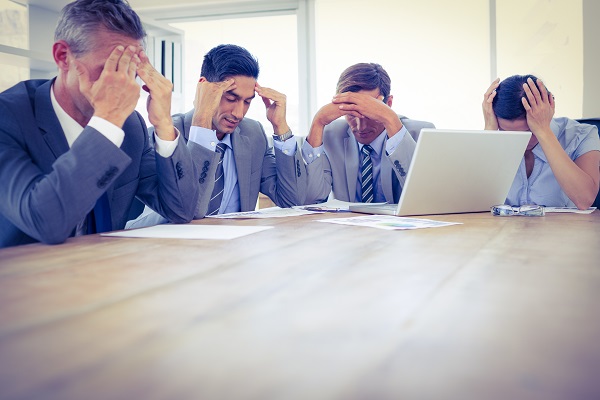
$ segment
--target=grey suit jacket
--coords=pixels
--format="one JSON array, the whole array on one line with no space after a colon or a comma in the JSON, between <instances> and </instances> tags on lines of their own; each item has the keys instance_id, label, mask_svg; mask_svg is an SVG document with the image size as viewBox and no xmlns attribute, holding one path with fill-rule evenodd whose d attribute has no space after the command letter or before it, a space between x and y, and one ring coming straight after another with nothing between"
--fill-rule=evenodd
<instances>
[{"instance_id":1,"label":"grey suit jacket","mask_svg":"<svg viewBox=\"0 0 600 400\"><path fill-rule=\"evenodd\" d=\"M352 202L356 201L356 185L359 166L359 149L358 144L345 119L340 118L325 127L323 138L325 157L319 157L307 166L307 171L309 176L306 200L306 205L326 201L332 191L335 198L339 200ZM390 203L398 203L419 134L422 128L435 128L432 123L414 120L398 115L410 134L405 136L392 154L382 158L380 176L382 187L386 201ZM386 135L384 145L387 141Z\"/></svg>"},{"instance_id":2,"label":"grey suit jacket","mask_svg":"<svg viewBox=\"0 0 600 400\"><path fill-rule=\"evenodd\" d=\"M255 210L259 191L266 195L279 207L287 207L304 204L307 182L306 167L302 159L300 149L297 150L294 156L288 156L270 146L262 125L257 121L245 117L232 134L231 139L238 180L241 212ZM196 220L202 218L206 215L214 185L214 177L219 158L217 153L193 142L188 141L199 175L199 196L195 216ZM135 228L154 225L167 222L146 208L141 216L127 224L127 228ZM184 114L173 115L173 123L188 140L194 109Z\"/></svg>"},{"instance_id":3,"label":"grey suit jacket","mask_svg":"<svg viewBox=\"0 0 600 400\"><path fill-rule=\"evenodd\" d=\"M149 142L145 124L139 113L133 113L124 124L125 137L120 149L92 127L86 127L70 148L51 104L50 91L52 81L42 80L23 81L0 95L0 247L41 241L47 243L60 243L73 234L77 224L83 220L104 192L108 195L112 229L122 229L125 225L128 211L135 196L173 222L187 222L192 219L197 199L198 179L189 149L184 145L178 145L172 157L166 158L156 155Z\"/></svg>"}]
</instances>

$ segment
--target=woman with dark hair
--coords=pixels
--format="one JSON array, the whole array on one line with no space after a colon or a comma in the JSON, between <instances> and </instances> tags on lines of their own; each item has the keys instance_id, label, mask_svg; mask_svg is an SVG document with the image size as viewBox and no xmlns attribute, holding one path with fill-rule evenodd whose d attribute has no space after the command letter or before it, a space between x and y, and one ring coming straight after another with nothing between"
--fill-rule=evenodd
<instances>
[{"instance_id":1,"label":"woman with dark hair","mask_svg":"<svg viewBox=\"0 0 600 400\"><path fill-rule=\"evenodd\" d=\"M600 177L600 141L597 128L568 118L553 118L555 110L555 100L541 80L532 75L514 75L502 81L496 79L485 93L482 105L486 130L496 130L531 131L532 135L506 200L507 205L534 204L559 207L576 207L582 210L590 207L598 194Z\"/></svg>"}]
</instances>

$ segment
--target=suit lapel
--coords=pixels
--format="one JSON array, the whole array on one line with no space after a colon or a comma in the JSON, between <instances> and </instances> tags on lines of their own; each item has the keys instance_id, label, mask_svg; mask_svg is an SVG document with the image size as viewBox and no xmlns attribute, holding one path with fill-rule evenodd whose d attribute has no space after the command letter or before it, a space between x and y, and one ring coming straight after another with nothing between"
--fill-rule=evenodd
<instances>
[{"instance_id":1,"label":"suit lapel","mask_svg":"<svg viewBox=\"0 0 600 400\"><path fill-rule=\"evenodd\" d=\"M239 187L240 203L241 210L253 210L255 205L250 206L250 198L249 200L250 190L251 164L251 152L246 150L251 148L249 139L247 137L240 134L240 129L238 126L231 135L232 145Z\"/></svg>"},{"instance_id":2,"label":"suit lapel","mask_svg":"<svg viewBox=\"0 0 600 400\"><path fill-rule=\"evenodd\" d=\"M345 150L344 162L346 171L347 185L349 193L348 194L348 198L350 202L354 202L356 198L356 185L357 181L359 160L358 155L358 144L348 128L347 132L348 136L344 140L344 152Z\"/></svg>"},{"instance_id":3,"label":"suit lapel","mask_svg":"<svg viewBox=\"0 0 600 400\"><path fill-rule=\"evenodd\" d=\"M44 139L55 159L69 150L69 146L64 133L53 108L50 96L51 86L54 80L51 80L42 85L36 90L35 97L35 110L36 122L42 133Z\"/></svg>"}]
</instances>

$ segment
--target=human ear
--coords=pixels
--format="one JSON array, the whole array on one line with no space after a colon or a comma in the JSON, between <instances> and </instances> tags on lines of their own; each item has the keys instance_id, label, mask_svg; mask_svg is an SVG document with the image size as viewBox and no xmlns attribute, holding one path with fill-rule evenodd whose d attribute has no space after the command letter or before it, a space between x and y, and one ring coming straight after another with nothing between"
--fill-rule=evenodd
<instances>
[{"instance_id":1,"label":"human ear","mask_svg":"<svg viewBox=\"0 0 600 400\"><path fill-rule=\"evenodd\" d=\"M52 50L53 58L59 69L64 70L69 70L69 58L72 56L70 50L69 46L64 40L59 40L53 44Z\"/></svg>"},{"instance_id":2,"label":"human ear","mask_svg":"<svg viewBox=\"0 0 600 400\"><path fill-rule=\"evenodd\" d=\"M386 103L390 108L392 105L393 99L393 95L389 94L391 95L388 95Z\"/></svg>"}]
</instances>

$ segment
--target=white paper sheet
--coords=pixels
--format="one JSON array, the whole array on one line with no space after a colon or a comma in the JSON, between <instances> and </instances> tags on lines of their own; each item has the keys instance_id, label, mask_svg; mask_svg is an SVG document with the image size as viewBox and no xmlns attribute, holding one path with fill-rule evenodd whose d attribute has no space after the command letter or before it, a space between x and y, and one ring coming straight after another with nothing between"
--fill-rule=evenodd
<instances>
[{"instance_id":1,"label":"white paper sheet","mask_svg":"<svg viewBox=\"0 0 600 400\"><path fill-rule=\"evenodd\" d=\"M347 225L371 227L387 230L407 230L425 228L430 228L461 224L463 223L437 221L426 219L422 219L382 215L367 215L369 216L364 216L345 218L338 218L322 220L318 220L318 222L323 222Z\"/></svg>"},{"instance_id":2,"label":"white paper sheet","mask_svg":"<svg viewBox=\"0 0 600 400\"><path fill-rule=\"evenodd\" d=\"M259 232L273 228L272 226L225 226L217 225L163 224L150 227L116 232L102 233L101 236L136 238L164 238L187 239L205 239L228 240Z\"/></svg>"},{"instance_id":3,"label":"white paper sheet","mask_svg":"<svg viewBox=\"0 0 600 400\"><path fill-rule=\"evenodd\" d=\"M334 199L327 200L327 202L294 207L292 208L303 210L321 212L350 212L348 207L352 204L362 204L342 201ZM386 204L384 203L369 203L372 204Z\"/></svg>"},{"instance_id":4,"label":"white paper sheet","mask_svg":"<svg viewBox=\"0 0 600 400\"><path fill-rule=\"evenodd\" d=\"M575 207L545 207L544 209L546 213L573 213L586 214L590 214L597 208L595 207L591 207L585 210L580 210Z\"/></svg>"},{"instance_id":5,"label":"white paper sheet","mask_svg":"<svg viewBox=\"0 0 600 400\"><path fill-rule=\"evenodd\" d=\"M252 218L256 219L271 218L275 218L295 216L310 214L316 213L315 212L296 208L287 208L271 207L269 208L262 209L255 211L239 212L233 213L221 214L210 216L206 216L206 218L229 219L248 219Z\"/></svg>"}]
</instances>

